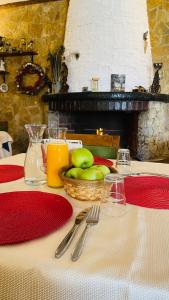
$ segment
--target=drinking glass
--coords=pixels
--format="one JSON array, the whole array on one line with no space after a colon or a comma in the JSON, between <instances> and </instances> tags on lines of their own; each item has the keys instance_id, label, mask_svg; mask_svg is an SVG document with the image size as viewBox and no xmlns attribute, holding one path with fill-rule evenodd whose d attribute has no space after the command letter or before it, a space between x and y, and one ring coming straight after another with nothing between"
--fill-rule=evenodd
<instances>
[{"instance_id":1,"label":"drinking glass","mask_svg":"<svg viewBox=\"0 0 169 300\"><path fill-rule=\"evenodd\" d=\"M51 139L57 139L66 140L66 138L67 128L63 127L49 127L47 128L48 138Z\"/></svg>"},{"instance_id":2,"label":"drinking glass","mask_svg":"<svg viewBox=\"0 0 169 300\"><path fill-rule=\"evenodd\" d=\"M47 182L48 186L53 187L62 187L63 183L59 175L60 172L63 167L68 167L69 165L69 155L68 146L66 142L66 134L67 128L61 128L57 127L59 128L48 128L48 134L49 140L47 146Z\"/></svg>"},{"instance_id":3,"label":"drinking glass","mask_svg":"<svg viewBox=\"0 0 169 300\"><path fill-rule=\"evenodd\" d=\"M117 154L116 167L118 171L119 174L124 175L129 175L131 172L131 167L130 150L128 149L119 149Z\"/></svg>"},{"instance_id":4,"label":"drinking glass","mask_svg":"<svg viewBox=\"0 0 169 300\"><path fill-rule=\"evenodd\" d=\"M126 212L126 200L124 188L124 177L117 174L109 174L105 176L104 181L104 191L102 201L102 210L106 215L114 217L118 217L123 216Z\"/></svg>"}]
</instances>

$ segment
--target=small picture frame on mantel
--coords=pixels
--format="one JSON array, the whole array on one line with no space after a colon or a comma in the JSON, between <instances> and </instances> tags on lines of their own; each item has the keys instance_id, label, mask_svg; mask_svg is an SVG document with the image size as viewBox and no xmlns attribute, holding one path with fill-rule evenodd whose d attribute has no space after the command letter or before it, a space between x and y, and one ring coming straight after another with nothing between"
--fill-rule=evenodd
<instances>
[{"instance_id":1,"label":"small picture frame on mantel","mask_svg":"<svg viewBox=\"0 0 169 300\"><path fill-rule=\"evenodd\" d=\"M116 92L125 91L125 78L126 78L125 74L111 74L111 92Z\"/></svg>"}]
</instances>

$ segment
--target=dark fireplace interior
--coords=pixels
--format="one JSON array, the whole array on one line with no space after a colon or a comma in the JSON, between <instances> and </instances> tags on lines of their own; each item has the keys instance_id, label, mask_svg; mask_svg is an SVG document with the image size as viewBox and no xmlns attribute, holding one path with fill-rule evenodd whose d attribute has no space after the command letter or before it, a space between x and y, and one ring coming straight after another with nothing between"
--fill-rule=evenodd
<instances>
[{"instance_id":1,"label":"dark fireplace interior","mask_svg":"<svg viewBox=\"0 0 169 300\"><path fill-rule=\"evenodd\" d=\"M106 135L107 134L116 135L120 135L120 147L125 148L129 148L133 157L137 156L136 155L137 147L137 140L138 118L138 112L119 112L110 111L106 112L59 112L59 120L60 126L64 126L68 128L68 132L77 133L91 133L95 134L97 128L103 128Z\"/></svg>"}]
</instances>

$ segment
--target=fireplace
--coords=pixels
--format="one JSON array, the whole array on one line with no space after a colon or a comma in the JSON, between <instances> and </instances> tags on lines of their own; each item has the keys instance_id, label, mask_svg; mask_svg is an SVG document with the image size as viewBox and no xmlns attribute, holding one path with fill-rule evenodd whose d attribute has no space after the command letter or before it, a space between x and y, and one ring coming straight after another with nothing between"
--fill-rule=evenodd
<instances>
[{"instance_id":1,"label":"fireplace","mask_svg":"<svg viewBox=\"0 0 169 300\"><path fill-rule=\"evenodd\" d=\"M121 140L120 147L129 148L134 156L136 156L137 142L137 135L138 113L136 112L124 114L123 112L112 112L97 112L97 114L94 112L59 112L58 116L59 120L58 124L62 127L68 127L68 132L75 133L81 133L96 134L97 128L103 128L105 134L115 135L119 135ZM56 119L56 113L50 112L49 115L49 123L53 124Z\"/></svg>"},{"instance_id":2,"label":"fireplace","mask_svg":"<svg viewBox=\"0 0 169 300\"><path fill-rule=\"evenodd\" d=\"M113 135L120 135L121 141L121 147L130 148L132 155L132 157L141 160L147 160L157 158L161 158L169 154L169 127L168 123L169 115L169 96L161 94L155 95L147 93L134 93L126 92L113 93L109 92L87 93L82 93L55 94L43 95L42 100L48 104L49 109L48 118L48 124L53 126L58 125L67 127L69 132L82 133L96 133L96 129L102 127L105 131L105 133Z\"/></svg>"}]
</instances>

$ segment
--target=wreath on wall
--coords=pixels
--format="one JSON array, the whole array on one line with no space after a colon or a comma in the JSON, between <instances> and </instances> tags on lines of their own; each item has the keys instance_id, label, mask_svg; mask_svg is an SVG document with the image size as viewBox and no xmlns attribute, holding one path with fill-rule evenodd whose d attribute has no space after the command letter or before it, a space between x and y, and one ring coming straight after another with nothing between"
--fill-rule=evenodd
<instances>
[{"instance_id":1,"label":"wreath on wall","mask_svg":"<svg viewBox=\"0 0 169 300\"><path fill-rule=\"evenodd\" d=\"M27 63L23 65L19 71L17 76L16 77L16 85L18 90L20 91L24 94L33 95L37 95L42 88L43 88L46 83L46 77L44 72L41 66L37 64L31 63ZM24 82L26 80L24 80L27 75L33 75L31 74L35 74L38 76L38 80L35 81L33 85L26 86Z\"/></svg>"}]
</instances>

